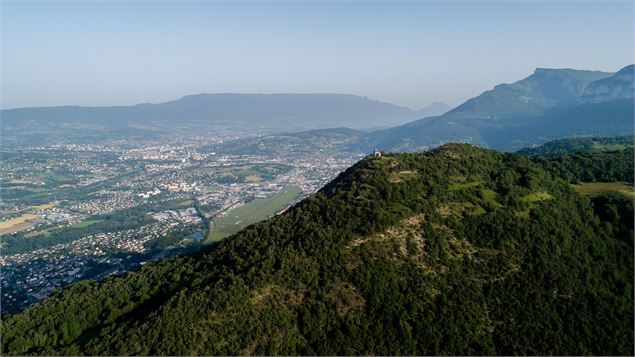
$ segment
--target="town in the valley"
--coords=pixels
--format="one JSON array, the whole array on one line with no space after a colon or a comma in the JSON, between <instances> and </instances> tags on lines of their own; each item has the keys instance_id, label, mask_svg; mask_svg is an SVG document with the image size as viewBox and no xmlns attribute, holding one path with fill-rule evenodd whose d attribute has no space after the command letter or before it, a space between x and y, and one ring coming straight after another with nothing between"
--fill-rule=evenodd
<instances>
[{"instance_id":1,"label":"town in the valley","mask_svg":"<svg viewBox=\"0 0 635 357\"><path fill-rule=\"evenodd\" d=\"M58 287L83 279L102 279L136 269L152 260L196 250L230 236L246 226L282 212L303 198L313 193L363 155L328 150L304 151L282 145L273 150L240 150L240 144L258 144L258 137L241 139L217 137L212 141L204 137L183 137L162 142L144 141L135 143L116 141L91 144L60 144L39 146L3 147L0 174L2 197L0 204L1 266L1 305L3 314L22 310L48 296Z\"/></svg>"}]
</instances>

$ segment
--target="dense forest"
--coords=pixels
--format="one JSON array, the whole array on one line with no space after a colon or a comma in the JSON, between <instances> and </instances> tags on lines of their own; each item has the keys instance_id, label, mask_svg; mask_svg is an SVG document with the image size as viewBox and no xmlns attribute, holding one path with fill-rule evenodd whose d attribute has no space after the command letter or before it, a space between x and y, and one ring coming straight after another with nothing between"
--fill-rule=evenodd
<instances>
[{"instance_id":1,"label":"dense forest","mask_svg":"<svg viewBox=\"0 0 635 357\"><path fill-rule=\"evenodd\" d=\"M610 194L587 197L577 192L572 183L587 181L625 181L633 184L633 149L596 152L583 151L555 157L542 152L531 157L451 143L424 154L390 154L363 159L318 192L278 216L246 228L235 235L194 254L170 258L147 265L136 272L98 282L84 281L59 290L40 304L2 320L2 353L14 355L187 355L288 354L469 355L477 354L530 355L633 355L633 200Z\"/></svg>"},{"instance_id":2,"label":"dense forest","mask_svg":"<svg viewBox=\"0 0 635 357\"><path fill-rule=\"evenodd\" d=\"M634 139L633 135L624 137L590 138L577 138L556 140L535 148L531 148L520 150L519 154L533 157L535 162L543 167L548 171L565 180L572 183L587 182L610 182L619 181L631 183L635 181L633 159Z\"/></svg>"},{"instance_id":3,"label":"dense forest","mask_svg":"<svg viewBox=\"0 0 635 357\"><path fill-rule=\"evenodd\" d=\"M622 136L620 137L590 137L568 138L555 140L536 147L521 149L517 153L528 156L546 156L551 157L578 154L591 154L596 153L621 151L627 149L633 150L635 136Z\"/></svg>"}]
</instances>

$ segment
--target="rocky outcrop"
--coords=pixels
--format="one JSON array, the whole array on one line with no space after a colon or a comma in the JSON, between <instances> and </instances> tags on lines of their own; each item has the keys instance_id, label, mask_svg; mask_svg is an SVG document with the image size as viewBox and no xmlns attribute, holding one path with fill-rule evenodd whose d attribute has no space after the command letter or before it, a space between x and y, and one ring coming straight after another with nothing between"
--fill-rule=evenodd
<instances>
[{"instance_id":1,"label":"rocky outcrop","mask_svg":"<svg viewBox=\"0 0 635 357\"><path fill-rule=\"evenodd\" d=\"M599 103L622 99L633 98L635 90L634 79L635 65L630 65L625 67L610 77L592 82L586 87L580 99L583 103Z\"/></svg>"}]
</instances>

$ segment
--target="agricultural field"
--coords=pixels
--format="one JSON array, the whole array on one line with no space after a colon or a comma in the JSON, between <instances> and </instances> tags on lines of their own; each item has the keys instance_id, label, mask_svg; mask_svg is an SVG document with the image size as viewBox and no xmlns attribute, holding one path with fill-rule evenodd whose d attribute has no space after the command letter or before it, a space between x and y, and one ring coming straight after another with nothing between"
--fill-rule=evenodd
<instances>
[{"instance_id":1,"label":"agricultural field","mask_svg":"<svg viewBox=\"0 0 635 357\"><path fill-rule=\"evenodd\" d=\"M257 183L263 181L268 181L274 179L276 176L289 171L291 167L283 164L246 164L242 165L231 165L219 167L200 167L193 170L193 172L198 173L209 174L219 182L222 183Z\"/></svg>"},{"instance_id":2,"label":"agricultural field","mask_svg":"<svg viewBox=\"0 0 635 357\"><path fill-rule=\"evenodd\" d=\"M82 221L81 221L71 224L71 227L76 228L82 228L98 223L103 222L103 220L97 219L90 219Z\"/></svg>"},{"instance_id":3,"label":"agricultural field","mask_svg":"<svg viewBox=\"0 0 635 357\"><path fill-rule=\"evenodd\" d=\"M212 228L206 240L208 243L220 240L229 236L249 225L265 219L275 214L297 199L301 195L301 190L296 187L286 187L279 192L267 198L261 199L256 199L241 206L231 211L226 215L222 217L216 217L212 219Z\"/></svg>"},{"instance_id":4,"label":"agricultural field","mask_svg":"<svg viewBox=\"0 0 635 357\"><path fill-rule=\"evenodd\" d=\"M53 203L46 203L48 204L43 204L35 205L31 206L32 209L36 209L41 210L49 209L55 207L55 204Z\"/></svg>"},{"instance_id":5,"label":"agricultural field","mask_svg":"<svg viewBox=\"0 0 635 357\"><path fill-rule=\"evenodd\" d=\"M30 221L39 217L33 214L27 213L15 218L12 218L4 221L0 221L0 234L5 234L12 233L18 231L25 230L34 226L36 224Z\"/></svg>"}]
</instances>

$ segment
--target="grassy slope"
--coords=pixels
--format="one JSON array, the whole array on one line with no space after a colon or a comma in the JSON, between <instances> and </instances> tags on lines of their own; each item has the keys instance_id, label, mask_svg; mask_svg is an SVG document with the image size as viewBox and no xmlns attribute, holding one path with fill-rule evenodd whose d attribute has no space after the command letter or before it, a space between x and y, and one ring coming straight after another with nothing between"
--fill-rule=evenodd
<instances>
[{"instance_id":1,"label":"grassy slope","mask_svg":"<svg viewBox=\"0 0 635 357\"><path fill-rule=\"evenodd\" d=\"M635 198L635 193L633 189L633 186L623 182L594 182L590 183L584 183L573 185L573 186L578 192L582 193L591 197L596 197L602 195L609 195L611 194L624 197L631 200Z\"/></svg>"}]
</instances>

